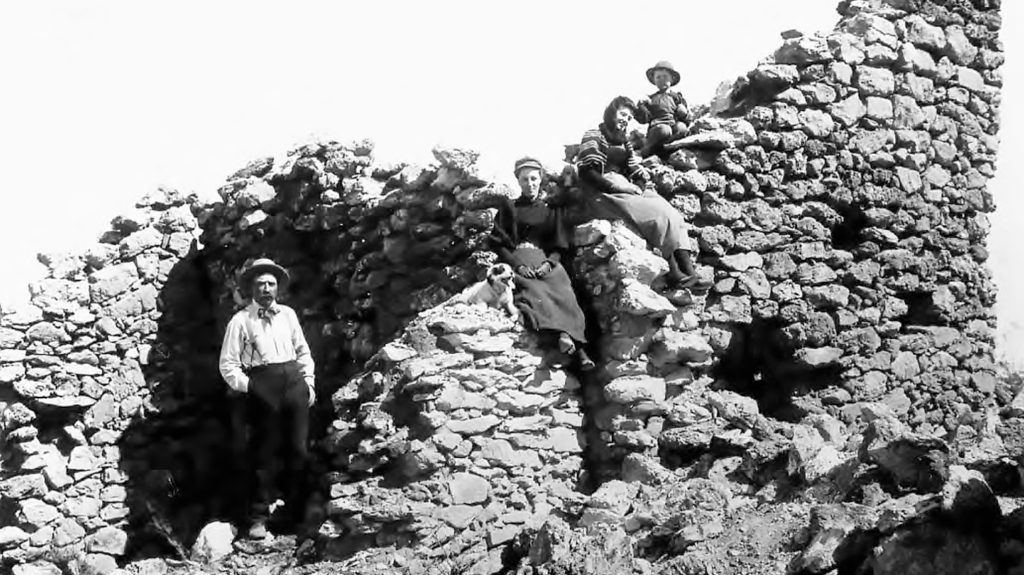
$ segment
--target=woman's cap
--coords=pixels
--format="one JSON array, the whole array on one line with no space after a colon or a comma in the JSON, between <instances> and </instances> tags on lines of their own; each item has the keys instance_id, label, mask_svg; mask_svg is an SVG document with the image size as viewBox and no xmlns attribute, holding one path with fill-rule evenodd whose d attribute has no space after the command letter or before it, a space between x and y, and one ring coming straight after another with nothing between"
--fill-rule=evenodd
<instances>
[{"instance_id":1,"label":"woman's cap","mask_svg":"<svg viewBox=\"0 0 1024 575\"><path fill-rule=\"evenodd\" d=\"M531 168L539 170L543 173L544 169L543 166L539 160L531 157L524 157L515 162L514 175L518 177L519 172L524 169Z\"/></svg>"}]
</instances>

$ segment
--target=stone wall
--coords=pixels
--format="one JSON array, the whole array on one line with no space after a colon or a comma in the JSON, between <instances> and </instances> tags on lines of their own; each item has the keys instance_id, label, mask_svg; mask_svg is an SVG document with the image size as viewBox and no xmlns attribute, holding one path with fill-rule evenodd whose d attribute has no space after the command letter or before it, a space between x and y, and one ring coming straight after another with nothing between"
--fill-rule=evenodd
<instances>
[{"instance_id":1,"label":"stone wall","mask_svg":"<svg viewBox=\"0 0 1024 575\"><path fill-rule=\"evenodd\" d=\"M962 413L991 403L996 392L992 351L994 287L986 266L987 213L995 207L985 182L994 174L997 143L1001 54L998 2L851 2L841 4L842 21L831 35L789 38L769 63L759 66L734 88L724 114L741 114L753 130L742 129L746 142L718 154L678 152L672 164L711 162L710 170L726 178L718 190L703 194L698 220L702 250L717 259L715 299L741 298L732 308L745 317L749 299L751 322L725 372L731 377L761 375L761 381L816 387L832 383L820 398L839 407L853 402L885 398L919 430L951 429Z\"/></svg>"},{"instance_id":2,"label":"stone wall","mask_svg":"<svg viewBox=\"0 0 1024 575\"><path fill-rule=\"evenodd\" d=\"M309 143L280 158L259 159L232 176L214 200L159 189L114 222L99 244L69 254L40 256L50 276L31 287L32 303L0 317L0 387L3 463L0 489L0 557L6 565L41 559L90 573L108 573L120 556L180 553L207 521L237 513L238 432L216 363L222 329L238 305L234 278L246 261L269 256L290 269L294 280L284 297L299 314L317 361L316 433L327 515L322 531L341 555L347 546L426 545L470 564L501 565L505 546L527 524L535 528L553 515L597 526L623 519L633 497L657 498L632 484L668 483L673 469L722 478L740 467L748 480L734 492L748 495L772 482L781 456L789 473L811 482L832 478L842 466L892 464L869 424L922 447L947 430L989 439L999 425L963 427L968 415L1010 402L1013 390L996 380L992 362L993 296L984 247L997 141L1001 54L997 1L852 0L841 3L838 29L824 36L790 36L775 55L732 85L664 163L648 160L658 190L693 222L701 273L715 284L707 295L664 289L665 262L623 225L597 221L577 228L573 274L591 323L600 370L584 379L561 369L540 369L536 342L497 311L439 305L470 283L496 258L481 243L493 223L495 202L517 192L479 177L473 152L437 149L433 166L380 165L368 144ZM578 192L568 171L551 178L550 193L571 197ZM863 439L867 455L846 457Z\"/></svg>"},{"instance_id":3,"label":"stone wall","mask_svg":"<svg viewBox=\"0 0 1024 575\"><path fill-rule=\"evenodd\" d=\"M754 397L768 414L793 421L822 408L852 424L862 402L883 401L918 431L938 433L954 430L965 414L1010 401L1010 391L998 385L992 358L995 289L986 266L987 215L995 207L985 184L995 171L1001 81L998 2L851 2L840 5L841 19L833 33L808 36L791 33L776 53L723 91L710 108L716 114L700 116L666 161L647 159L657 190L694 223L702 275L715 283L709 293L666 292L658 278L668 269L635 238L600 223L578 230L577 275L601 325L601 355L608 363L597 379L604 391L588 398L601 439L592 443L593 458L620 462L627 452L657 453L658 444L678 450L671 427L693 425L693 415L673 412L674 397L689 383L707 376L719 386ZM568 171L562 184L578 194Z\"/></svg>"},{"instance_id":4,"label":"stone wall","mask_svg":"<svg viewBox=\"0 0 1024 575\"><path fill-rule=\"evenodd\" d=\"M146 469L132 467L142 462L125 457L126 451L136 450L134 429L142 419L157 417L161 400L160 377L148 369L164 355L159 343L164 306L174 299L171 280L176 274L176 265L194 249L199 225L184 197L163 188L141 200L135 210L113 219L112 227L99 244L73 254L42 255L39 260L49 268L48 277L30 286L33 303L17 311L3 314L0 330L3 440L3 479L0 485L3 531L0 547L5 564L42 558L78 566L88 572L106 572L116 567L114 557L126 553L133 492L130 478L141 479Z\"/></svg>"}]
</instances>

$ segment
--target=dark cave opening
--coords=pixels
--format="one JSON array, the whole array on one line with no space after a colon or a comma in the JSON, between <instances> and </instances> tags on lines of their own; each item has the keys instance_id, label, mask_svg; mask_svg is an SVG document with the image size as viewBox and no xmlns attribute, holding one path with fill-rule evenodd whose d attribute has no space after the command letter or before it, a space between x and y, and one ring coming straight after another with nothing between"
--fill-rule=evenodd
<instances>
[{"instance_id":1,"label":"dark cave opening","mask_svg":"<svg viewBox=\"0 0 1024 575\"><path fill-rule=\"evenodd\" d=\"M842 368L837 365L811 367L799 361L783 332L786 323L778 318L757 318L748 326L736 332L713 374L720 385L756 400L762 413L781 420L795 422L803 418L807 413L799 404L798 397L837 384L841 381Z\"/></svg>"},{"instance_id":2,"label":"dark cave opening","mask_svg":"<svg viewBox=\"0 0 1024 575\"><path fill-rule=\"evenodd\" d=\"M290 230L273 225L249 244L216 245L194 251L174 266L158 296L161 313L151 354L141 364L146 383L152 391L153 411L133 417L117 443L121 451L121 470L126 476L129 542L126 556L132 559L185 554L202 527L211 521L228 521L238 525L244 513L244 461L245 424L241 398L231 395L219 374L218 363L224 328L239 305L233 300L230 277L250 258L270 257L288 268L293 280L279 298L299 313L306 337L317 363L318 398L310 417L311 477L321 477L322 458L317 447L334 418L330 399L340 376L351 370L352 360L346 352L344 334L325 329L334 310L318 305L334 292L321 265L327 233Z\"/></svg>"},{"instance_id":3,"label":"dark cave opening","mask_svg":"<svg viewBox=\"0 0 1024 575\"><path fill-rule=\"evenodd\" d=\"M861 234L864 229L868 227L868 219L861 207L853 204L841 204L832 206L844 219L832 228L832 243L834 249L851 251L862 242Z\"/></svg>"},{"instance_id":4,"label":"dark cave opening","mask_svg":"<svg viewBox=\"0 0 1024 575\"><path fill-rule=\"evenodd\" d=\"M906 303L908 310L903 319L904 326L943 326L947 323L944 319L934 300L934 294L931 292L902 292L897 295Z\"/></svg>"}]
</instances>

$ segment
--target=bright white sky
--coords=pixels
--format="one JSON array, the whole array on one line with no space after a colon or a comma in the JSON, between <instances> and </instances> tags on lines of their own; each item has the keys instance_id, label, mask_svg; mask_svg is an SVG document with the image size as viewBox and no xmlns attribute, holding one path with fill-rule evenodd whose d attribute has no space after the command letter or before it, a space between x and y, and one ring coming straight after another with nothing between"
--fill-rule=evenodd
<instances>
[{"instance_id":1,"label":"bright white sky","mask_svg":"<svg viewBox=\"0 0 1024 575\"><path fill-rule=\"evenodd\" d=\"M628 10L625 2L526 0L487 2L476 0L340 2L335 1L187 0L160 4L125 0L53 0L0 3L0 155L5 165L0 230L0 301L24 299L26 281L42 274L35 253L81 248L93 242L112 218L158 184L211 194L226 176L258 156L278 153L314 134L346 141L368 137L378 143L378 157L427 162L436 142L482 150L485 166L505 173L516 158L528 153L553 161L561 159L562 148L598 122L604 105L615 95L641 96L651 91L643 71L659 59L672 60L685 77L680 87L692 104L709 101L719 83L746 72L781 44L780 33L791 28L810 33L831 29L838 18L832 0L735 0L727 3L648 0ZM993 186L1001 211L993 220L993 265L1001 290L1000 312L1011 356L1024 360L1024 280L1014 267L1013 248L1024 239L1010 213L1019 211L1022 200L1012 195L1011 175L1003 171ZM1003 102L1020 102L1022 9L1018 3L1006 2L1003 37L1009 53ZM1004 106L1002 161L1019 156L1024 125L1020 106Z\"/></svg>"}]
</instances>

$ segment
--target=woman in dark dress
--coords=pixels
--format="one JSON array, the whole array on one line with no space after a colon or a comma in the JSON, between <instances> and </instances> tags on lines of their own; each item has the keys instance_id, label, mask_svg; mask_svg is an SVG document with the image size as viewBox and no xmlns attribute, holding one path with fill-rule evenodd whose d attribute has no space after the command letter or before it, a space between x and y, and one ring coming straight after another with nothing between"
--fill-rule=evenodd
<instances>
[{"instance_id":1,"label":"woman in dark dress","mask_svg":"<svg viewBox=\"0 0 1024 575\"><path fill-rule=\"evenodd\" d=\"M594 364L583 349L585 342L585 318L576 298L568 274L561 264L562 256L569 250L568 225L564 209L549 206L538 196L543 176L543 168L540 162L532 158L524 158L516 162L514 171L522 191L521 197L500 206L493 237L496 241L496 249L501 257L513 267L517 289L514 302L522 314L527 328L539 334L545 339L556 341L560 352L570 356L574 356L583 370L594 369Z\"/></svg>"},{"instance_id":2,"label":"woman in dark dress","mask_svg":"<svg viewBox=\"0 0 1024 575\"><path fill-rule=\"evenodd\" d=\"M627 128L638 109L629 98L621 96L614 99L605 110L603 124L585 133L576 157L576 167L586 192L585 199L590 216L599 219L622 220L640 234L648 243L649 247L658 249L670 266L669 282L677 286L705 289L693 267L692 245L688 236L689 225L679 211L649 186L650 176L628 139Z\"/></svg>"}]
</instances>

